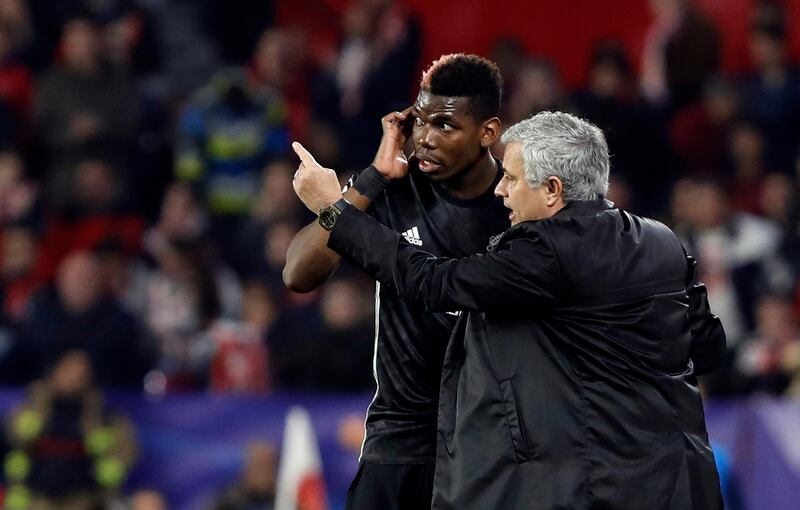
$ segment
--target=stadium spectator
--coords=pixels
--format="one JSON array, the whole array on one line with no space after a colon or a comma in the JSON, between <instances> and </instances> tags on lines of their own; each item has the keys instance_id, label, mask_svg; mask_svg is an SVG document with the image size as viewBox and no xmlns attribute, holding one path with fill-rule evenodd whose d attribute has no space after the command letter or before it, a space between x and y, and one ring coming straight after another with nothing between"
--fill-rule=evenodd
<instances>
[{"instance_id":1,"label":"stadium spectator","mask_svg":"<svg viewBox=\"0 0 800 510\"><path fill-rule=\"evenodd\" d=\"M75 510L90 510L109 504L119 493L137 456L137 445L132 424L126 417L108 408L104 403L102 393L93 383L91 361L86 353L79 351L67 351L59 357L46 377L33 383L29 389L27 398L8 419L7 426L9 441L12 448L6 456L4 466L8 488L5 501L9 507Z\"/></svg>"},{"instance_id":2,"label":"stadium spectator","mask_svg":"<svg viewBox=\"0 0 800 510\"><path fill-rule=\"evenodd\" d=\"M222 491L208 510L272 510L274 506L276 479L276 474L278 466L278 457L276 449L272 444L261 441L256 441L247 446L244 453L244 461L240 478L234 483Z\"/></svg>"},{"instance_id":3,"label":"stadium spectator","mask_svg":"<svg viewBox=\"0 0 800 510\"><path fill-rule=\"evenodd\" d=\"M743 119L732 124L729 135L729 149L731 165L731 173L728 180L728 192L730 196L731 207L737 210L753 214L758 214L762 213L760 201L764 177L771 169L767 168L764 156L764 138L762 130L755 124Z\"/></svg>"},{"instance_id":4,"label":"stadium spectator","mask_svg":"<svg viewBox=\"0 0 800 510\"><path fill-rule=\"evenodd\" d=\"M17 144L27 141L30 127L34 89L32 77L28 68L20 60L15 38L14 26L0 22L0 102L12 112L13 116L12 120L15 131L11 137L5 141ZM6 4L11 3L6 0Z\"/></svg>"},{"instance_id":5,"label":"stadium spectator","mask_svg":"<svg viewBox=\"0 0 800 510\"><path fill-rule=\"evenodd\" d=\"M68 255L59 266L54 289L44 287L34 299L30 313L22 327L22 339L33 351L33 367L40 367L49 364L63 353L75 349L84 350L90 358L95 380L100 387L140 389L143 377L152 362L142 326L138 319L126 312L115 298L106 293L99 276L98 260L91 252L79 251ZM29 375L34 376L41 372L37 371Z\"/></svg>"},{"instance_id":6,"label":"stadium spectator","mask_svg":"<svg viewBox=\"0 0 800 510\"><path fill-rule=\"evenodd\" d=\"M252 90L247 82L245 73L240 69L226 69L217 73L210 83L200 91L181 115L181 138L179 142L176 163L176 176L188 182L199 181L208 201L211 212L216 215L239 214L248 211L252 203L252 195L259 170L269 159L286 153L288 145L284 108L279 98L265 97Z\"/></svg>"},{"instance_id":7,"label":"stadium spectator","mask_svg":"<svg viewBox=\"0 0 800 510\"><path fill-rule=\"evenodd\" d=\"M198 252L200 248L197 243L183 240L168 240L156 255L156 268L150 276L147 287L147 303L144 317L149 330L154 337L158 346L159 355L158 368L165 373L170 380L170 389L202 387L206 374L203 367L194 366L192 362L192 348L198 334L219 315L219 300L217 288L204 266L200 266Z\"/></svg>"},{"instance_id":8,"label":"stadium spectator","mask_svg":"<svg viewBox=\"0 0 800 510\"><path fill-rule=\"evenodd\" d=\"M502 97L507 98L513 97L519 85L519 78L527 57L523 44L519 39L505 37L493 42L490 60L494 61L497 65L503 77L503 86ZM510 113L507 99L501 103L501 118L508 119Z\"/></svg>"},{"instance_id":9,"label":"stadium spectator","mask_svg":"<svg viewBox=\"0 0 800 510\"><path fill-rule=\"evenodd\" d=\"M204 387L208 379L209 342L204 333L218 318L238 318L241 304L241 284L232 271L218 261L212 252L208 239L170 239L155 253L157 268L148 276L146 310L144 319L158 346L159 356L158 366L170 379L170 389L198 389Z\"/></svg>"},{"instance_id":10,"label":"stadium spectator","mask_svg":"<svg viewBox=\"0 0 800 510\"><path fill-rule=\"evenodd\" d=\"M319 391L352 391L368 389L373 383L372 369L374 324L370 322L371 316L364 312L369 309L368 296L360 280L337 277L323 286L319 317L307 320L303 325L303 330L289 341L283 338L272 340L277 376L282 386L292 388Z\"/></svg>"},{"instance_id":11,"label":"stadium spectator","mask_svg":"<svg viewBox=\"0 0 800 510\"><path fill-rule=\"evenodd\" d=\"M144 234L143 243L144 250L149 257L156 259L169 242L176 241L187 241L201 238L207 233L208 221L205 212L190 185L179 180L170 184L163 198L158 219Z\"/></svg>"},{"instance_id":12,"label":"stadium spectator","mask_svg":"<svg viewBox=\"0 0 800 510\"><path fill-rule=\"evenodd\" d=\"M209 379L209 386L212 391L264 393L269 392L272 386L273 368L266 341L270 331L277 321L280 312L274 295L269 287L260 281L249 281L244 285L242 299L241 317L237 320L219 319L214 322L206 333L210 344Z\"/></svg>"},{"instance_id":13,"label":"stadium spectator","mask_svg":"<svg viewBox=\"0 0 800 510\"><path fill-rule=\"evenodd\" d=\"M85 0L65 0L57 4L53 4L44 0L26 0L29 13L27 25L35 37L31 37L30 46L30 60L33 70L38 74L51 68L59 62L61 49L60 45L65 26L69 21L77 18L97 20L102 18L100 10L116 6L118 4L117 0L99 3L89 2ZM26 26L25 22L21 26Z\"/></svg>"},{"instance_id":14,"label":"stadium spectator","mask_svg":"<svg viewBox=\"0 0 800 510\"><path fill-rule=\"evenodd\" d=\"M169 505L165 496L160 491L153 489L139 489L132 494L127 498L129 510L169 510Z\"/></svg>"},{"instance_id":15,"label":"stadium spectator","mask_svg":"<svg viewBox=\"0 0 800 510\"><path fill-rule=\"evenodd\" d=\"M98 277L101 281L104 291L117 300L124 309L136 317L141 317L145 310L147 295L147 283L150 270L141 258L135 254L127 253L117 238L111 237L101 242L93 251L98 261Z\"/></svg>"},{"instance_id":16,"label":"stadium spectator","mask_svg":"<svg viewBox=\"0 0 800 510\"><path fill-rule=\"evenodd\" d=\"M319 389L338 391L368 390L374 381L370 366L373 356L374 319L371 310L371 295L364 290L368 288L360 279L338 279L330 282L324 287L321 304L322 327L316 339L318 346L320 375Z\"/></svg>"},{"instance_id":17,"label":"stadium spectator","mask_svg":"<svg viewBox=\"0 0 800 510\"><path fill-rule=\"evenodd\" d=\"M258 45L260 35L273 24L275 17L276 2L272 0L265 0L257 2L252 2L248 0L211 0L204 4L209 34L218 47L224 65L244 65L252 53L252 49Z\"/></svg>"},{"instance_id":18,"label":"stadium spectator","mask_svg":"<svg viewBox=\"0 0 800 510\"><path fill-rule=\"evenodd\" d=\"M2 310L1 314L5 321L12 323L18 323L22 321L29 310L30 301L33 295L44 282L36 272L36 265L39 237L35 230L23 224L8 224L2 230L2 236L0 240L0 302L2 302Z\"/></svg>"},{"instance_id":19,"label":"stadium spectator","mask_svg":"<svg viewBox=\"0 0 800 510\"><path fill-rule=\"evenodd\" d=\"M206 201L211 220L211 233L217 241L225 260L230 261L233 256L231 250L234 234L254 204L261 170L266 163L277 157L285 155L288 150L288 133L285 108L282 98L254 90L248 82L244 70L238 68L220 70L208 85L198 92L180 116L180 136L176 149L176 174L179 179L194 184Z\"/></svg>"},{"instance_id":20,"label":"stadium spectator","mask_svg":"<svg viewBox=\"0 0 800 510\"><path fill-rule=\"evenodd\" d=\"M159 79L162 95L170 102L170 106L180 105L194 92L206 85L213 75L220 68L220 57L218 49L207 33L209 11L203 8L209 6L207 2L149 2L135 2L146 4L155 21L154 25L155 37L158 41L161 57Z\"/></svg>"},{"instance_id":21,"label":"stadium spectator","mask_svg":"<svg viewBox=\"0 0 800 510\"><path fill-rule=\"evenodd\" d=\"M114 72L138 81L151 75L160 70L161 60L160 46L156 36L153 15L139 2L109 2L116 4L106 16L102 28L103 48L105 57Z\"/></svg>"},{"instance_id":22,"label":"stadium spectator","mask_svg":"<svg viewBox=\"0 0 800 510\"><path fill-rule=\"evenodd\" d=\"M63 202L60 208L48 207L45 216L39 271L49 280L66 254L78 250L93 250L103 242L113 238L128 255L138 255L141 251L141 240L145 226L144 220L134 209L126 192L125 180L105 151L98 149L96 153L87 153L71 167L64 168L60 191Z\"/></svg>"},{"instance_id":23,"label":"stadium spectator","mask_svg":"<svg viewBox=\"0 0 800 510\"><path fill-rule=\"evenodd\" d=\"M738 111L739 101L734 84L724 78L718 77L708 81L703 90L702 100L676 113L668 129L671 147L677 157L682 175L721 178L727 174L730 158L729 143L730 133Z\"/></svg>"},{"instance_id":24,"label":"stadium spectator","mask_svg":"<svg viewBox=\"0 0 800 510\"><path fill-rule=\"evenodd\" d=\"M641 59L641 73L640 86L644 98L653 105L675 111L691 104L699 98L705 81L717 72L721 59L721 45L719 32L712 19L695 6L693 0L648 0L653 20L645 38Z\"/></svg>"},{"instance_id":25,"label":"stadium spectator","mask_svg":"<svg viewBox=\"0 0 800 510\"><path fill-rule=\"evenodd\" d=\"M791 301L778 295L767 295L760 298L756 306L757 325L754 334L745 338L736 351L736 370L738 379L734 383L740 393L765 393L779 395L785 392L800 370L800 326L792 315Z\"/></svg>"},{"instance_id":26,"label":"stadium spectator","mask_svg":"<svg viewBox=\"0 0 800 510\"><path fill-rule=\"evenodd\" d=\"M248 77L252 86L263 93L280 96L286 106L287 125L292 138L304 137L311 112L310 94L311 82L309 75L311 70L306 52L306 39L299 30L286 27L273 27L264 31L259 38L248 69Z\"/></svg>"},{"instance_id":27,"label":"stadium spectator","mask_svg":"<svg viewBox=\"0 0 800 510\"><path fill-rule=\"evenodd\" d=\"M545 58L530 58L523 62L521 68L518 72L516 88L508 98L508 122L513 123L529 117L537 112L552 110L564 110L566 103L561 78L555 63Z\"/></svg>"},{"instance_id":28,"label":"stadium spectator","mask_svg":"<svg viewBox=\"0 0 800 510\"><path fill-rule=\"evenodd\" d=\"M413 75L417 68L421 44L418 24L401 2L393 0L358 0L349 4L342 17L342 39L339 52L322 75L317 78L313 91L314 101L312 116L316 119L330 123L339 131L344 163L347 168L362 168L370 163L373 148L379 144L381 134L375 121L387 112L404 108L412 92Z\"/></svg>"},{"instance_id":29,"label":"stadium spectator","mask_svg":"<svg viewBox=\"0 0 800 510\"><path fill-rule=\"evenodd\" d=\"M635 183L634 188L644 195L648 194L646 190L653 185L654 177L651 173L643 175L641 168L647 160L644 139L646 135L640 128L642 112L638 104L633 73L624 50L617 41L602 41L596 45L590 60L587 87L574 94L570 101L576 113L593 122L606 133L610 151L614 156L614 161L611 180L616 183L620 179L630 183Z\"/></svg>"},{"instance_id":30,"label":"stadium spectator","mask_svg":"<svg viewBox=\"0 0 800 510\"><path fill-rule=\"evenodd\" d=\"M277 160L266 166L263 171L258 201L254 206L252 213L253 217L265 223L269 223L279 220L296 220L305 213L298 206L291 192L291 177L293 173L293 169L287 160Z\"/></svg>"},{"instance_id":31,"label":"stadium spectator","mask_svg":"<svg viewBox=\"0 0 800 510\"><path fill-rule=\"evenodd\" d=\"M20 56L26 55L33 38L33 32L31 24L31 15L29 7L29 3L24 0L0 0L0 24L9 30L11 46L20 52Z\"/></svg>"},{"instance_id":32,"label":"stadium spectator","mask_svg":"<svg viewBox=\"0 0 800 510\"><path fill-rule=\"evenodd\" d=\"M765 217L771 220L781 227L783 232L783 237L779 251L780 255L790 268L796 287L800 290L800 191L789 176L779 173L773 173L765 176L761 196L761 208Z\"/></svg>"},{"instance_id":33,"label":"stadium spectator","mask_svg":"<svg viewBox=\"0 0 800 510\"><path fill-rule=\"evenodd\" d=\"M49 161L48 181L49 185L48 194L57 204L61 204L59 192L64 181L61 174L83 155L87 144L100 143L111 153L128 150L133 140L136 117L134 94L129 82L124 78L110 73L102 57L100 36L97 25L88 18L75 18L67 22L62 35L60 63L37 82L35 117L37 133L44 145Z\"/></svg>"},{"instance_id":34,"label":"stadium spectator","mask_svg":"<svg viewBox=\"0 0 800 510\"><path fill-rule=\"evenodd\" d=\"M339 445L344 449L353 453L359 456L364 439L365 435L364 422L366 417L356 414L348 414L339 421L337 429L337 437Z\"/></svg>"},{"instance_id":35,"label":"stadium spectator","mask_svg":"<svg viewBox=\"0 0 800 510\"><path fill-rule=\"evenodd\" d=\"M29 311L33 298L43 283L34 270L36 258L38 236L34 230L24 225L12 225L4 226L0 233L0 315L0 383L12 385L18 385L30 381L37 352L20 337L19 330Z\"/></svg>"},{"instance_id":36,"label":"stadium spectator","mask_svg":"<svg viewBox=\"0 0 800 510\"><path fill-rule=\"evenodd\" d=\"M800 130L800 73L796 68L790 67L786 56L787 34L788 28L784 8L779 1L759 1L754 4L749 35L749 49L754 71L740 82L740 90L742 114L758 123L764 130L766 164L773 170L786 171L790 169L792 161L799 140Z\"/></svg>"},{"instance_id":37,"label":"stadium spectator","mask_svg":"<svg viewBox=\"0 0 800 510\"><path fill-rule=\"evenodd\" d=\"M24 161L20 154L12 151L2 151L0 155L0 225L17 222L28 222L37 223L40 219L41 207L39 201L39 187L35 181L30 179L26 174Z\"/></svg>"},{"instance_id":38,"label":"stadium spectator","mask_svg":"<svg viewBox=\"0 0 800 510\"><path fill-rule=\"evenodd\" d=\"M282 267L284 255L279 252L287 247L279 243L272 251L268 246L266 236L276 227L280 224L294 224L305 217L291 191L291 177L293 170L286 160L276 160L265 167L261 176L261 182L256 201L247 219L243 221L235 235L231 261L234 268L242 278L263 277L271 273L273 280ZM266 257L265 247L273 254Z\"/></svg>"},{"instance_id":39,"label":"stadium spectator","mask_svg":"<svg viewBox=\"0 0 800 510\"><path fill-rule=\"evenodd\" d=\"M712 181L694 180L674 189L675 194L683 192L687 203L675 202L676 207L675 216L687 213L686 222L682 225L676 225L676 233L690 253L695 253L702 262L699 268L699 279L707 284L709 301L725 327L729 346L734 347L742 337L755 326L755 310L752 304L762 292L786 290L789 276L777 254L782 234L778 226L763 218L733 209L723 187Z\"/></svg>"}]
</instances>

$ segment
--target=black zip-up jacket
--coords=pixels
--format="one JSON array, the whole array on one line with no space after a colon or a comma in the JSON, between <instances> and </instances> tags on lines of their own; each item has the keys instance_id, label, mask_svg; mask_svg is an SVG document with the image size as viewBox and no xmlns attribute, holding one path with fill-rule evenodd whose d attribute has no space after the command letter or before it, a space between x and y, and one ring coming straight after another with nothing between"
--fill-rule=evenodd
<instances>
[{"instance_id":1,"label":"black zip-up jacket","mask_svg":"<svg viewBox=\"0 0 800 510\"><path fill-rule=\"evenodd\" d=\"M718 319L710 313L704 287L694 282L694 264L672 232L660 223L621 211L605 200L570 203L551 218L533 222L523 222L508 229L488 253L455 260L434 257L406 243L400 236L349 206L333 228L329 246L385 284L394 286L400 295L431 310L464 310L447 348L441 388L433 508L466 510L513 509L715 510L722 508L718 477L707 434L695 375L717 367L725 351L725 336Z\"/></svg>"}]
</instances>

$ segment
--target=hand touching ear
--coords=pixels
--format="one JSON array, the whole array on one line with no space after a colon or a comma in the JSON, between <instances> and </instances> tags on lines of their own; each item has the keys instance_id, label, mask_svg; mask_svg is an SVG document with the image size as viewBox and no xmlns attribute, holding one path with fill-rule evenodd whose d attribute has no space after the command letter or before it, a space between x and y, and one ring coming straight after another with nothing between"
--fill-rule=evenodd
<instances>
[{"instance_id":1,"label":"hand touching ear","mask_svg":"<svg viewBox=\"0 0 800 510\"><path fill-rule=\"evenodd\" d=\"M386 115L381 120L383 135L377 152L373 161L373 165L386 179L397 179L405 176L408 172L408 161L403 151L410 134L414 119L411 106L400 112L396 111Z\"/></svg>"}]
</instances>

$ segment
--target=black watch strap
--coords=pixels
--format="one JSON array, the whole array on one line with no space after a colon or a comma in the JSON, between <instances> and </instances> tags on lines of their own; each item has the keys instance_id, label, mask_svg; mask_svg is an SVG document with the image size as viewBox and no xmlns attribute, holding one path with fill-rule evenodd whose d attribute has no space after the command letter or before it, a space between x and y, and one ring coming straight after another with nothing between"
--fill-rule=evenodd
<instances>
[{"instance_id":1,"label":"black watch strap","mask_svg":"<svg viewBox=\"0 0 800 510\"><path fill-rule=\"evenodd\" d=\"M330 206L322 208L319 213L318 220L319 224L324 230L329 231L332 229L341 213L349 204L346 199L342 198Z\"/></svg>"},{"instance_id":2,"label":"black watch strap","mask_svg":"<svg viewBox=\"0 0 800 510\"><path fill-rule=\"evenodd\" d=\"M340 214L347 206L352 205L343 197L342 197L333 204L333 207L336 207Z\"/></svg>"}]
</instances>

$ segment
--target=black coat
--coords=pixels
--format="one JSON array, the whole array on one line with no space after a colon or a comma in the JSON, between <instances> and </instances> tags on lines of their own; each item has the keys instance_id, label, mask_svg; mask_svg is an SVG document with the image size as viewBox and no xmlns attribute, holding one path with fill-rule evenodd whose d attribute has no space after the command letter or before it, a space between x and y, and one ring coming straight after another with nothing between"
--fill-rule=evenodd
<instances>
[{"instance_id":1,"label":"black coat","mask_svg":"<svg viewBox=\"0 0 800 510\"><path fill-rule=\"evenodd\" d=\"M722 508L718 477L705 426L703 409L695 374L715 368L725 351L725 338L720 323L709 311L704 286L694 284L693 263L671 231L660 223L623 212L604 201L570 203L550 219L517 224L505 232L489 253L456 260L435 258L407 244L400 236L349 206L333 230L328 245L384 283L396 286L401 295L432 310L464 310L446 353L439 407L439 428L433 509L516 509L713 510Z\"/></svg>"}]
</instances>

